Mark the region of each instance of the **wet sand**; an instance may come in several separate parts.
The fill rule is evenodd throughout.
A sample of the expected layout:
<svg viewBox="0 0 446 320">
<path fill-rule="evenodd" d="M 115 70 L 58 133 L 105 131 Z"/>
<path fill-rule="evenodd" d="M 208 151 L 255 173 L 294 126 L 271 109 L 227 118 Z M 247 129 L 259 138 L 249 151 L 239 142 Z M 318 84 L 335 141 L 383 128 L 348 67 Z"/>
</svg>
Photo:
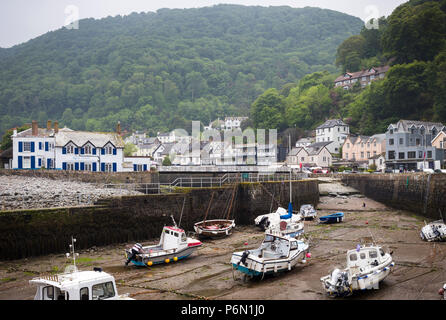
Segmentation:
<svg viewBox="0 0 446 320">
<path fill-rule="evenodd" d="M 369 290 L 355 293 L 350 299 L 439 299 L 438 290 L 446 280 L 446 243 L 426 243 L 419 238 L 419 230 L 424 225 L 423 218 L 412 213 L 394 210 L 369 199 L 352 195 L 347 197 L 322 197 L 318 209 L 318 216 L 339 211 L 345 211 L 345 221 L 339 224 L 329 225 L 319 224 L 315 221 L 305 221 L 305 231 L 310 243 L 312 256 L 305 265 L 300 264 L 290 271 L 266 277 L 262 280 L 252 280 L 244 281 L 238 272 L 233 273 L 229 262 L 232 252 L 255 248 L 260 244 L 264 234 L 253 226 L 237 226 L 233 234 L 226 238 L 218 240 L 203 240 L 204 245 L 185 260 L 177 262 L 145 268 L 124 265 L 124 248 L 134 243 L 126 243 L 80 251 L 77 263 L 80 270 L 87 270 L 97 266 L 114 275 L 120 295 L 126 293 L 137 300 L 215 299 L 219 300 L 236 299 L 270 299 L 279 300 L 310 299 L 331 299 L 324 294 L 319 278 L 330 273 L 336 267 L 344 267 L 346 250 L 354 248 L 361 238 L 369 238 L 393 251 L 393 257 L 396 264 L 394 270 L 382 283 L 379 290 Z M 33 299 L 36 289 L 27 282 L 32 278 L 44 274 L 62 272 L 69 262 L 63 254 L 59 254 L 14 261 L 0 261 L 0 300 Z M 157 244 L 158 238 L 142 244 Z"/>
</svg>

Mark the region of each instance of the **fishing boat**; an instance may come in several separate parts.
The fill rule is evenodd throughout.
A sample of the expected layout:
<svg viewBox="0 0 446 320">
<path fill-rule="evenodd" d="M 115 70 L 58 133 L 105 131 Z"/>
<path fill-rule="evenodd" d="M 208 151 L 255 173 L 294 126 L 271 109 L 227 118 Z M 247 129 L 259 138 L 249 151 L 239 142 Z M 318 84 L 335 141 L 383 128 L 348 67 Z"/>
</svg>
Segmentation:
<svg viewBox="0 0 446 320">
<path fill-rule="evenodd" d="M 231 259 L 232 271 L 236 270 L 251 278 L 261 276 L 263 280 L 264 275 L 291 270 L 300 261 L 305 264 L 307 257 L 310 257 L 309 250 L 309 245 L 303 241 L 287 236 L 281 236 L 265 233 L 265 237 L 259 248 L 252 250 L 247 250 L 233 253 Z"/>
<path fill-rule="evenodd" d="M 319 218 L 321 224 L 322 223 L 338 223 L 343 221 L 344 219 L 344 213 L 342 212 L 338 212 L 336 213 L 335 213 L 325 216 Z"/>
<path fill-rule="evenodd" d="M 317 214 L 317 212 L 313 206 L 314 205 L 309 204 L 305 204 L 300 207 L 300 212 L 299 212 L 303 219 L 312 219 L 316 218 Z"/>
<path fill-rule="evenodd" d="M 73 265 L 68 266 L 63 274 L 50 275 L 34 278 L 28 282 L 37 287 L 34 300 L 135 300 L 126 295 L 118 295 L 116 284 L 113 276 L 96 267 L 92 270 L 88 271 L 78 271 L 75 260 L 77 254 L 74 250 L 74 243 L 76 239 L 72 238 L 72 243 L 70 247 L 72 251 L 73 261 Z M 71 255 L 67 253 L 67 258 Z"/>
<path fill-rule="evenodd" d="M 391 253 L 385 253 L 381 247 L 373 245 L 366 245 L 364 246 L 358 245 L 357 248 L 347 251 L 347 266 L 344 270 L 334 269 L 331 274 L 321 278 L 322 286 L 325 291 L 331 296 L 343 297 L 350 296 L 356 290 L 375 289 L 379 289 L 379 283 L 387 277 L 394 265 Z"/>
<path fill-rule="evenodd" d="M 158 245 L 142 246 L 140 252 L 133 255 L 131 248 L 125 249 L 125 255 L 135 266 L 151 266 L 157 264 L 175 262 L 187 258 L 197 249 L 202 246 L 202 243 L 198 240 L 186 236 L 185 231 L 177 226 L 172 216 L 173 226 L 164 226 L 161 235 L 160 240 Z"/>
<path fill-rule="evenodd" d="M 207 220 L 207 218 L 211 205 L 214 196 L 213 192 L 203 221 L 198 222 L 194 224 L 194 229 L 197 235 L 201 238 L 215 238 L 224 237 L 232 234 L 232 229 L 235 228 L 235 219 L 229 219 L 233 208 L 233 203 L 235 198 L 236 190 L 236 186 L 234 186 L 231 199 L 227 210 L 228 211 L 223 214 L 227 217 L 224 219 L 217 219 Z"/>
<path fill-rule="evenodd" d="M 446 224 L 442 221 L 444 220 L 438 220 L 425 225 L 421 230 L 420 235 L 421 239 L 429 242 L 436 241 L 446 241 Z"/>
</svg>

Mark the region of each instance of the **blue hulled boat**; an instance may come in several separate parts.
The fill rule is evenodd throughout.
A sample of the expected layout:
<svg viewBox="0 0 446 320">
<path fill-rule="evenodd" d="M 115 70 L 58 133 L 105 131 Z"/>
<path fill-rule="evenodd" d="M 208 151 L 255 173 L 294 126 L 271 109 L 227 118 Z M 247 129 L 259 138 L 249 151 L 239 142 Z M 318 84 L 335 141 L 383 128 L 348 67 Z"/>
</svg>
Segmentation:
<svg viewBox="0 0 446 320">
<path fill-rule="evenodd" d="M 338 212 L 325 216 L 319 218 L 319 219 L 321 223 L 338 223 L 343 221 L 344 217 L 344 213 L 342 212 Z"/>
</svg>

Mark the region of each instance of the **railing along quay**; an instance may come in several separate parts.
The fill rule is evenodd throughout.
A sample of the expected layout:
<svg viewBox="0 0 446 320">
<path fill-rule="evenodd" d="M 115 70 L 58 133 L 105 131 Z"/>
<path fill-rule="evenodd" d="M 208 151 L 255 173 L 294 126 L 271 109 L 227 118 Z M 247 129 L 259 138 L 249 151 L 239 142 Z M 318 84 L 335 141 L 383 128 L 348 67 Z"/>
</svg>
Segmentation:
<svg viewBox="0 0 446 320">
<path fill-rule="evenodd" d="M 172 193 L 176 191 L 176 188 L 193 188 L 216 187 L 220 187 L 237 183 L 277 182 L 290 180 L 295 181 L 308 178 L 308 175 L 304 173 L 292 173 L 290 178 L 290 173 L 259 174 L 257 173 L 229 173 L 219 177 L 180 177 L 169 183 L 134 183 L 112 184 L 105 184 L 104 188 L 112 188 L 124 190 L 138 191 L 147 194 L 159 194 Z"/>
</svg>

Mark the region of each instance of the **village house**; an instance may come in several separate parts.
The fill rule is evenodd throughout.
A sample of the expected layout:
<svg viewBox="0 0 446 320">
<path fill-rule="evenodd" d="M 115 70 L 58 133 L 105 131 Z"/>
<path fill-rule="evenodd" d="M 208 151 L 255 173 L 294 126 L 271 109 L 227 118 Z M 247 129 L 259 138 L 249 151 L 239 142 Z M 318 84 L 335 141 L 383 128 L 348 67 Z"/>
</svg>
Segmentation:
<svg viewBox="0 0 446 320">
<path fill-rule="evenodd" d="M 36 121 L 32 121 L 31 128 L 19 133 L 15 129 L 12 136 L 13 154 L 12 169 L 49 169 L 73 171 L 112 172 L 122 172 L 124 159 L 124 142 L 121 136 L 121 131 L 120 124 L 118 123 L 116 132 L 104 133 L 93 132 L 75 131 L 68 128 L 59 129 L 57 120 L 54 124 L 54 128 L 51 128 L 51 121 L 47 121 L 47 128 L 39 128 Z M 149 164 L 147 158 L 144 163 Z M 126 162 L 132 161 L 131 157 Z M 135 168 L 132 162 L 131 167 Z M 140 158 L 136 162 L 141 162 Z"/>
<path fill-rule="evenodd" d="M 224 121 L 224 124 L 221 125 L 221 129 L 224 130 L 231 130 L 240 129 L 241 127 L 241 123 L 249 118 L 247 117 L 226 117 Z"/>
<path fill-rule="evenodd" d="M 361 136 L 349 135 L 346 139 L 342 147 L 342 158 L 346 160 L 358 161 L 359 162 L 364 161 L 368 161 L 370 158 L 385 152 L 385 134 L 378 134 L 371 136 Z"/>
<path fill-rule="evenodd" d="M 387 168 L 409 170 L 418 169 L 417 163 L 422 162 L 424 167 L 434 169 L 436 160 L 443 164 L 445 155 L 444 150 L 436 148 L 432 143 L 434 139 L 441 131 L 445 131 L 446 127 L 441 123 L 410 120 L 401 120 L 394 124 L 390 124 L 387 129 L 386 136 L 386 164 Z M 433 142 L 438 144 L 440 138 Z"/>
<path fill-rule="evenodd" d="M 371 82 L 384 78 L 386 73 L 390 67 L 388 66 L 383 66 L 379 67 L 373 67 L 369 69 L 356 72 L 347 72 L 334 80 L 335 87 L 341 87 L 347 90 L 351 88 L 354 85 L 359 82 L 362 88 L 366 86 L 371 84 Z"/>
<path fill-rule="evenodd" d="M 369 169 L 371 165 L 375 165 L 376 167 L 376 171 L 379 171 L 384 172 L 386 168 L 385 161 L 385 152 L 379 154 L 377 154 L 373 156 L 368 159 L 368 163 Z"/>
<path fill-rule="evenodd" d="M 349 126 L 340 119 L 332 119 L 327 121 L 321 125 L 316 128 L 316 143 L 323 142 L 333 142 L 327 146 L 330 153 L 336 154 L 340 153 L 340 149 L 349 133 Z"/>
<path fill-rule="evenodd" d="M 292 148 L 287 157 L 286 162 L 290 167 L 295 168 L 303 168 L 320 167 L 324 169 L 328 169 L 332 164 L 332 155 L 328 148 L 328 146 L 333 142 L 318 142 L 310 145 L 306 147 L 300 147 Z"/>
</svg>

